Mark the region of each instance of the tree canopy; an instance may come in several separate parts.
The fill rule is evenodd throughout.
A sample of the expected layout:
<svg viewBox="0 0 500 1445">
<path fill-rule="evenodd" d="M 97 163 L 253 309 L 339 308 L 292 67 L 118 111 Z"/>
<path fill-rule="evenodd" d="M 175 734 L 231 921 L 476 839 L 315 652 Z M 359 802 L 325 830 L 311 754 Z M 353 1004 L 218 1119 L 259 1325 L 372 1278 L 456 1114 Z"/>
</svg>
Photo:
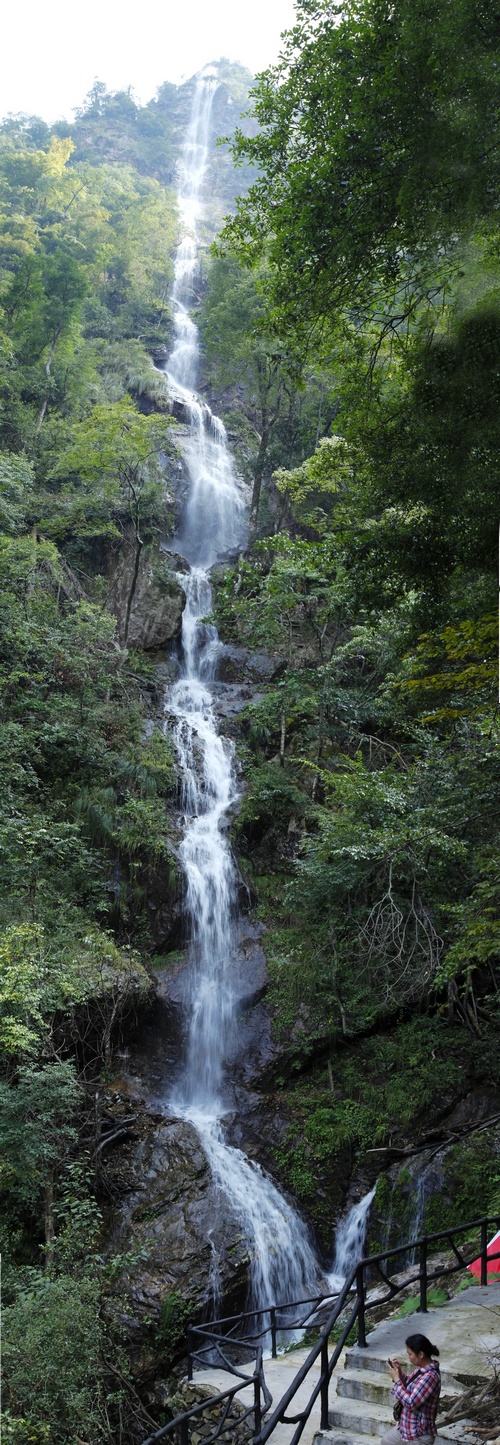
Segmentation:
<svg viewBox="0 0 500 1445">
<path fill-rule="evenodd" d="M 280 61 L 261 76 L 251 95 L 260 130 L 254 138 L 237 135 L 235 159 L 251 159 L 259 172 L 222 238 L 246 261 L 266 255 L 273 271 L 270 292 L 275 318 L 280 327 L 299 326 L 306 335 L 322 317 L 342 306 L 405 314 L 435 281 L 443 247 L 455 252 L 465 234 L 494 220 L 498 187 L 498 13 L 493 3 L 435 0 L 391 4 L 386 0 L 366 0 L 343 7 L 328 0 L 299 0 L 297 25 L 285 35 Z"/>
</svg>

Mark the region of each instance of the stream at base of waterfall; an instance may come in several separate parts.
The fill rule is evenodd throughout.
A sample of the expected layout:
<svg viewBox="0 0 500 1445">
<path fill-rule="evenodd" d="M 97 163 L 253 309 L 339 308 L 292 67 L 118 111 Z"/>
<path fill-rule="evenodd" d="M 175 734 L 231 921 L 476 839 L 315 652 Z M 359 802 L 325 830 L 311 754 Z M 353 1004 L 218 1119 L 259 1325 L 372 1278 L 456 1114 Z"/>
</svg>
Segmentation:
<svg viewBox="0 0 500 1445">
<path fill-rule="evenodd" d="M 166 696 L 166 711 L 173 724 L 182 777 L 183 837 L 179 852 L 186 882 L 186 912 L 190 937 L 189 983 L 185 1002 L 188 1034 L 185 1063 L 168 1103 L 173 1114 L 189 1119 L 197 1131 L 221 1195 L 239 1219 L 251 1256 L 251 1308 L 257 1311 L 272 1303 L 303 1299 L 329 1291 L 304 1222 L 259 1165 L 224 1140 L 224 1062 L 230 1030 L 235 1027 L 237 1003 L 230 977 L 237 912 L 238 879 L 229 844 L 221 825 L 237 794 L 232 743 L 218 735 L 210 693 L 219 647 L 216 629 L 205 620 L 211 609 L 210 566 L 245 546 L 248 501 L 236 476 L 223 425 L 198 398 L 195 391 L 198 369 L 198 330 L 189 313 L 197 254 L 197 226 L 202 210 L 202 191 L 207 162 L 211 107 L 218 80 L 207 70 L 198 77 L 180 165 L 178 200 L 185 233 L 177 252 L 172 297 L 175 329 L 174 344 L 165 368 L 171 398 L 181 402 L 190 422 L 183 449 L 191 486 L 173 548 L 190 563 L 190 573 L 181 577 L 186 596 L 182 633 L 183 665 L 181 677 Z M 217 1259 L 212 1267 L 213 1304 L 217 1306 Z"/>
</svg>

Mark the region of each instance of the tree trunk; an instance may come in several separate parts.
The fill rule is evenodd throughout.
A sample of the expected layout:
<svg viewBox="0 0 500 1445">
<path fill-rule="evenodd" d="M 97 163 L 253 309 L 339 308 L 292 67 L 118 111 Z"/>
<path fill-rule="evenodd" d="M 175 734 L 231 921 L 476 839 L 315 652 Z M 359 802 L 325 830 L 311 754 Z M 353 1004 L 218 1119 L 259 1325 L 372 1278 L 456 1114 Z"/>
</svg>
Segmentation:
<svg viewBox="0 0 500 1445">
<path fill-rule="evenodd" d="M 280 743 L 280 754 L 279 756 L 280 766 L 284 768 L 285 756 L 286 726 L 286 720 L 285 707 L 283 703 L 281 711 Z"/>
<path fill-rule="evenodd" d="M 258 515 L 264 470 L 268 445 L 268 431 L 266 426 L 263 427 L 256 464 L 249 518 L 248 545 L 252 546 L 256 536 L 258 520 Z"/>
<path fill-rule="evenodd" d="M 136 550 L 133 574 L 127 602 L 124 632 L 124 648 L 127 647 L 132 605 L 136 589 L 140 562 L 140 557 L 143 545 L 142 539 L 137 534 L 136 539 Z"/>
<path fill-rule="evenodd" d="M 58 342 L 61 332 L 59 327 L 55 334 L 47 362 L 45 368 L 47 379 L 50 379 L 52 362 L 53 362 Z M 40 410 L 35 431 L 35 435 L 39 434 L 46 412 L 49 398 L 45 397 Z"/>
<path fill-rule="evenodd" d="M 54 1225 L 54 1211 L 53 1207 L 54 1199 L 54 1186 L 53 1171 L 50 1170 L 45 1186 L 44 1205 L 45 1249 L 45 1268 L 47 1272 L 50 1272 L 52 1265 L 54 1249 L 55 1226 Z"/>
<path fill-rule="evenodd" d="M 318 726 L 318 742 L 316 760 L 316 766 L 318 770 L 314 776 L 312 790 L 312 800 L 315 801 L 319 782 L 319 772 L 322 756 L 324 729 L 324 702 L 322 693 L 319 711 Z"/>
</svg>

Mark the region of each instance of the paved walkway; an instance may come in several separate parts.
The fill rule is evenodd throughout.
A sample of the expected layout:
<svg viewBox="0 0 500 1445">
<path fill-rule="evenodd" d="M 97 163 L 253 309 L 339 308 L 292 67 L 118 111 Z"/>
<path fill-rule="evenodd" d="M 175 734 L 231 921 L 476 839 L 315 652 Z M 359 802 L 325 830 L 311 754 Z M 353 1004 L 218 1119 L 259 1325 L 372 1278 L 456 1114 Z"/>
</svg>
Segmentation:
<svg viewBox="0 0 500 1445">
<path fill-rule="evenodd" d="M 310 1352 L 309 1348 L 298 1347 L 274 1360 L 270 1358 L 264 1360 L 264 1370 L 266 1382 L 273 1398 L 270 1414 L 284 1395 Z M 221 1369 L 194 1371 L 193 1383 L 205 1383 L 221 1391 L 236 1383 L 234 1376 Z M 290 1408 L 290 1414 L 297 1415 L 307 1402 L 319 1377 L 319 1364 L 316 1363 L 299 1389 Z M 303 1432 L 301 1439 L 304 1445 L 312 1445 L 312 1441 L 320 1426 L 320 1402 L 318 1397 Z M 275 1429 L 272 1436 L 273 1445 L 288 1445 L 295 1427 L 281 1423 Z M 247 1404 L 253 1400 L 253 1387 L 247 1387 L 237 1396 L 241 1402 Z M 337 1371 L 343 1369 L 343 1354 L 336 1368 Z M 251 1362 L 243 1368 L 251 1370 Z"/>
</svg>

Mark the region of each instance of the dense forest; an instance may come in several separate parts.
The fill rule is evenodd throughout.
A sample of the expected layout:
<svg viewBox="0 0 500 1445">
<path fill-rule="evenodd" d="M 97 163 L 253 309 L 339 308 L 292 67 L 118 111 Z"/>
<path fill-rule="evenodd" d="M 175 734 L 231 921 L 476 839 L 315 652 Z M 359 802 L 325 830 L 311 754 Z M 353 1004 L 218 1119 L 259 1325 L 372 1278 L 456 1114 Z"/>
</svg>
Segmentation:
<svg viewBox="0 0 500 1445">
<path fill-rule="evenodd" d="M 215 618 L 229 658 L 269 653 L 275 670 L 229 727 L 235 739 L 244 793 L 232 830 L 241 872 L 265 935 L 275 1055 L 266 1089 L 266 1142 L 253 1150 L 298 1200 L 327 1256 L 333 1225 L 352 1181 L 379 1182 L 374 1237 L 381 1239 L 391 1191 L 401 1229 L 411 1222 L 412 1173 L 395 1167 L 406 1144 L 445 1143 L 440 1193 L 430 1194 L 425 1222 L 431 1229 L 499 1207 L 500 844 L 498 839 L 497 564 L 500 344 L 498 192 L 499 16 L 491 0 L 360 1 L 348 7 L 301 0 L 279 63 L 252 83 L 244 68 L 221 61 L 196 305 L 203 346 L 203 392 L 223 416 L 239 468 L 252 488 L 249 548 L 215 573 Z M 105 1163 L 117 1122 L 107 1110 L 117 1048 L 152 1008 L 155 962 L 178 950 L 181 883 L 176 857 L 177 769 L 162 710 L 165 647 L 175 645 L 184 597 L 160 540 L 172 538 L 179 506 L 179 438 L 158 361 L 168 354 L 173 257 L 179 234 L 174 178 L 192 90 L 165 84 L 148 107 L 96 84 L 72 126 L 15 116 L 0 126 L 0 314 L 1 820 L 0 1129 L 6 1440 L 15 1445 L 139 1440 L 166 1416 L 143 1388 L 128 1350 L 127 1281 L 142 1253 L 110 1248 L 109 1218 L 116 1201 Z M 189 1306 L 174 1293 L 149 1327 L 149 1373 L 167 1376 Z"/>
</svg>

